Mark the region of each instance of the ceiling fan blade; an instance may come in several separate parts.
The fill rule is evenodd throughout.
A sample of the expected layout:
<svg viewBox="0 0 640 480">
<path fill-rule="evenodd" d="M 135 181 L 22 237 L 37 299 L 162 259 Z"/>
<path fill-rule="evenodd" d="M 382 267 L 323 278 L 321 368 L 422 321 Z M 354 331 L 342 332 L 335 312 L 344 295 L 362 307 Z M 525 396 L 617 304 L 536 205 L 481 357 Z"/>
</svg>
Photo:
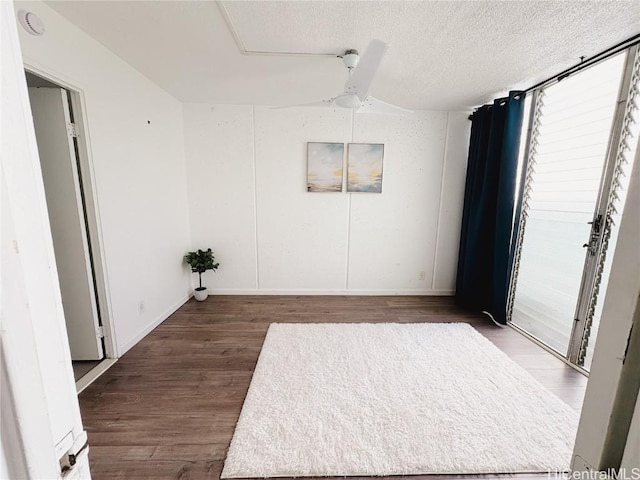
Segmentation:
<svg viewBox="0 0 640 480">
<path fill-rule="evenodd" d="M 378 69 L 384 55 L 389 45 L 379 40 L 372 40 L 360 60 L 350 77 L 345 84 L 345 92 L 350 93 L 356 93 L 360 99 L 365 98 L 374 77 Z"/>
<path fill-rule="evenodd" d="M 283 109 L 299 107 L 321 107 L 334 106 L 335 98 L 320 101 L 307 103 L 278 106 L 269 107 L 272 109 Z"/>
<path fill-rule="evenodd" d="M 403 114 L 412 113 L 413 111 L 384 102 L 373 97 L 369 96 L 362 102 L 362 106 L 356 110 L 359 113 L 370 113 L 393 114 L 399 115 Z"/>
</svg>

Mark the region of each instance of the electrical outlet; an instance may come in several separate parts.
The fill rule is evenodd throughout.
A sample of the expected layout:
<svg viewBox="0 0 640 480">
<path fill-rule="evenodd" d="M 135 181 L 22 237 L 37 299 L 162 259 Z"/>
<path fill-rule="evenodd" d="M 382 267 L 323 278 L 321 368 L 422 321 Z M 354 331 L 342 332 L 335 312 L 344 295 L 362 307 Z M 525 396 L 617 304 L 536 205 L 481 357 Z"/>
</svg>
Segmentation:
<svg viewBox="0 0 640 480">
<path fill-rule="evenodd" d="M 145 304 L 143 300 L 140 300 L 138 304 L 138 311 L 140 315 L 144 313 L 145 311 Z"/>
<path fill-rule="evenodd" d="M 418 280 L 423 281 L 426 279 L 426 272 L 424 271 L 420 271 L 418 275 Z"/>
</svg>

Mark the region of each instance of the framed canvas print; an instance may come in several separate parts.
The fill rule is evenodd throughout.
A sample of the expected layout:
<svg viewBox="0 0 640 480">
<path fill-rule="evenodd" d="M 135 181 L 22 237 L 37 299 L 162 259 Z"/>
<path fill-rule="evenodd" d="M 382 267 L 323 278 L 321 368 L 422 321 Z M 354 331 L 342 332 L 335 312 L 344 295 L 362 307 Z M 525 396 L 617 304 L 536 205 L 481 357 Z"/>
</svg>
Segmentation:
<svg viewBox="0 0 640 480">
<path fill-rule="evenodd" d="M 376 144 L 352 143 L 348 145 L 347 192 L 357 192 L 382 193 L 382 180 L 383 166 L 384 144 Z"/>
<path fill-rule="evenodd" d="M 342 192 L 343 188 L 343 170 L 344 144 L 340 143 L 308 142 L 307 147 L 307 192 Z"/>
</svg>

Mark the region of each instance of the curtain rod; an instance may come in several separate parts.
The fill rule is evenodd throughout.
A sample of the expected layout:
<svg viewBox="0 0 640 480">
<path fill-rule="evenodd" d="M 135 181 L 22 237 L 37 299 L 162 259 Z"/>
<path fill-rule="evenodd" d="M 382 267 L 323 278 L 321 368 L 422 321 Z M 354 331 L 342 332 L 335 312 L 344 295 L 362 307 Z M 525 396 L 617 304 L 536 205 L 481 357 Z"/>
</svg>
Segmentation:
<svg viewBox="0 0 640 480">
<path fill-rule="evenodd" d="M 640 34 L 637 34 L 587 59 L 582 58 L 580 63 L 526 89 L 524 92 L 527 93 L 547 84 L 555 81 L 559 82 L 568 77 L 598 62 L 606 59 L 628 48 L 640 43 Z"/>
</svg>

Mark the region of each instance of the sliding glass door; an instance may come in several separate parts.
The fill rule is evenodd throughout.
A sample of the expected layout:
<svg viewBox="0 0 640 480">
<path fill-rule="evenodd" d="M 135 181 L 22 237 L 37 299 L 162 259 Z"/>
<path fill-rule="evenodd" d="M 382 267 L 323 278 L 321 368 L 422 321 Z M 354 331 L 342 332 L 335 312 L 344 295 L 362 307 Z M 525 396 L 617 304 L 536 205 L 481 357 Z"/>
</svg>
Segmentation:
<svg viewBox="0 0 640 480">
<path fill-rule="evenodd" d="M 535 337 L 577 365 L 589 368 L 592 352 L 594 334 L 598 327 L 603 295 L 608 277 L 608 267 L 615 242 L 617 221 L 625 193 L 624 175 L 637 133 L 633 131 L 632 117 L 637 111 L 640 64 L 636 51 L 622 53 L 551 86 L 535 92 L 532 103 L 528 138 L 524 155 L 527 169 L 523 195 L 523 214 L 519 230 L 518 247 L 510 294 L 510 322 Z"/>
</svg>

